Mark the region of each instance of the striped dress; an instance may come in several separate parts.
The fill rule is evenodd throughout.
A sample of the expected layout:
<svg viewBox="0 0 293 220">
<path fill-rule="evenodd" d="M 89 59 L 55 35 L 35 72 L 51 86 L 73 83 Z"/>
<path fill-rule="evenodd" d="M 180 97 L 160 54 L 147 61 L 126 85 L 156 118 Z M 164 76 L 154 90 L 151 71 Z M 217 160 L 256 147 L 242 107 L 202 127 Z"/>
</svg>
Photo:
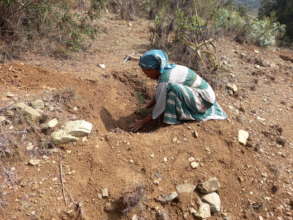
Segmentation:
<svg viewBox="0 0 293 220">
<path fill-rule="evenodd" d="M 192 70 L 184 66 L 179 65 L 175 65 L 172 69 L 168 69 L 162 73 L 161 73 L 156 91 L 156 104 L 154 107 L 151 118 L 156 119 L 163 113 L 164 123 L 169 124 L 178 124 L 183 121 L 194 120 L 200 121 L 203 120 L 218 119 L 222 120 L 227 118 L 227 115 L 216 101 L 215 93 L 209 84 Z"/>
</svg>

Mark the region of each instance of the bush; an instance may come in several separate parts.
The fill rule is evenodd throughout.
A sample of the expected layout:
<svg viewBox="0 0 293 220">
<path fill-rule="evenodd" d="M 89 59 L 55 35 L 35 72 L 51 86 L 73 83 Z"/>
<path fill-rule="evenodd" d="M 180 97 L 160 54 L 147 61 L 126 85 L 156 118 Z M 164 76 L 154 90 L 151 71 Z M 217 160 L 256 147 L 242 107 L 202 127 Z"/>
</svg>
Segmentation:
<svg viewBox="0 0 293 220">
<path fill-rule="evenodd" d="M 233 33 L 239 41 L 258 45 L 261 46 L 268 46 L 275 45 L 277 41 L 280 37 L 284 35 L 285 31 L 285 25 L 281 25 L 280 23 L 276 22 L 271 18 L 265 17 L 262 19 L 255 18 L 247 16 L 241 16 L 239 12 L 228 9 L 222 9 L 218 10 L 216 14 L 215 21 L 215 27 L 217 30 L 221 30 L 227 33 Z"/>
<path fill-rule="evenodd" d="M 33 0 L 2 0 L 0 3 L 0 35 L 2 42 L 5 42 L 1 48 L 2 58 L 9 58 L 28 48 L 39 47 L 39 48 L 44 47 L 44 40 L 48 43 L 44 49 L 46 52 L 50 50 L 54 52 L 55 48 L 61 48 L 68 49 L 71 51 L 77 51 L 85 48 L 84 39 L 89 37 L 93 38 L 97 32 L 97 28 L 92 23 L 97 17 L 101 8 L 96 6 L 103 3 L 100 1 L 92 1 L 89 8 L 85 10 L 75 10 L 79 5 L 72 4 L 68 1 L 56 0 L 41 0 L 37 1 Z"/>
<path fill-rule="evenodd" d="M 152 47 L 161 48 L 168 51 L 173 59 L 197 69 L 199 66 L 198 60 L 191 59 L 193 52 L 191 48 L 185 42 L 198 43 L 210 39 L 213 35 L 213 33 L 209 27 L 209 22 L 215 10 L 218 6 L 218 1 L 211 0 L 203 1 L 204 0 L 196 1 L 194 0 L 190 1 L 163 0 L 165 1 L 153 1 L 150 5 L 150 11 L 156 15 L 154 25 L 151 29 L 151 37 Z M 188 59 L 191 63 L 186 63 Z"/>
</svg>

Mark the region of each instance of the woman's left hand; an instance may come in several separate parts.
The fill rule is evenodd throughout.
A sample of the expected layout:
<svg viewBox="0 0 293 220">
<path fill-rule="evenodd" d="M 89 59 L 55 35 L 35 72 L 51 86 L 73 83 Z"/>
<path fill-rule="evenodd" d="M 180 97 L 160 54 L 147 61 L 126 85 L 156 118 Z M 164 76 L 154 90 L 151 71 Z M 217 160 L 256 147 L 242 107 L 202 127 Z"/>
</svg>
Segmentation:
<svg viewBox="0 0 293 220">
<path fill-rule="evenodd" d="M 141 129 L 144 125 L 144 120 L 139 120 L 135 121 L 130 127 L 130 129 L 132 132 L 136 132 Z"/>
<path fill-rule="evenodd" d="M 134 123 L 130 126 L 130 130 L 133 132 L 136 132 L 142 128 L 147 124 L 152 121 L 152 115 L 150 114 L 148 115 L 144 118 L 145 119 L 135 121 L 135 123 Z"/>
</svg>

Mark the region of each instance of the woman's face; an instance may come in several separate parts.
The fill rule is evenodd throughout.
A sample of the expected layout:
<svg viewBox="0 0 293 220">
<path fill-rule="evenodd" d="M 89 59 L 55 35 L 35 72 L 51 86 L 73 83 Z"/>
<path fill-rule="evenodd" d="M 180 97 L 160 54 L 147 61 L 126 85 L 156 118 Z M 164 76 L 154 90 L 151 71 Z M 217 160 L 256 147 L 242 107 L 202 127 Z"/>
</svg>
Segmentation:
<svg viewBox="0 0 293 220">
<path fill-rule="evenodd" d="M 160 75 L 160 74 L 159 70 L 153 69 L 142 69 L 142 70 L 149 78 L 154 79 L 158 79 Z"/>
</svg>

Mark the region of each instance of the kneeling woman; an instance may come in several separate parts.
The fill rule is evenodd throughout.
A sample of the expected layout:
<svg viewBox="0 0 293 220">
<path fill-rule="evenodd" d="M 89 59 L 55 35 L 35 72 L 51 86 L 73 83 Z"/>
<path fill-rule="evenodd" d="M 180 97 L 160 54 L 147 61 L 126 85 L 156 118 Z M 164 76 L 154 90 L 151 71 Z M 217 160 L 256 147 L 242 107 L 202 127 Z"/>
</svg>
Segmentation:
<svg viewBox="0 0 293 220">
<path fill-rule="evenodd" d="M 161 115 L 163 115 L 163 122 L 167 124 L 178 124 L 185 121 L 195 120 L 197 121 L 214 119 L 218 119 L 222 120 L 228 117 L 216 101 L 215 93 L 210 85 L 203 79 L 193 71 L 185 66 L 168 63 L 168 56 L 163 50 L 149 50 L 140 59 L 139 64 L 145 74 L 149 77 L 158 81 L 155 97 L 147 106 L 147 108 L 153 107 L 152 114 L 149 115 L 142 120 L 136 121 L 132 126 L 132 130 L 136 131 L 144 127 L 149 122 L 156 119 Z"/>
</svg>

